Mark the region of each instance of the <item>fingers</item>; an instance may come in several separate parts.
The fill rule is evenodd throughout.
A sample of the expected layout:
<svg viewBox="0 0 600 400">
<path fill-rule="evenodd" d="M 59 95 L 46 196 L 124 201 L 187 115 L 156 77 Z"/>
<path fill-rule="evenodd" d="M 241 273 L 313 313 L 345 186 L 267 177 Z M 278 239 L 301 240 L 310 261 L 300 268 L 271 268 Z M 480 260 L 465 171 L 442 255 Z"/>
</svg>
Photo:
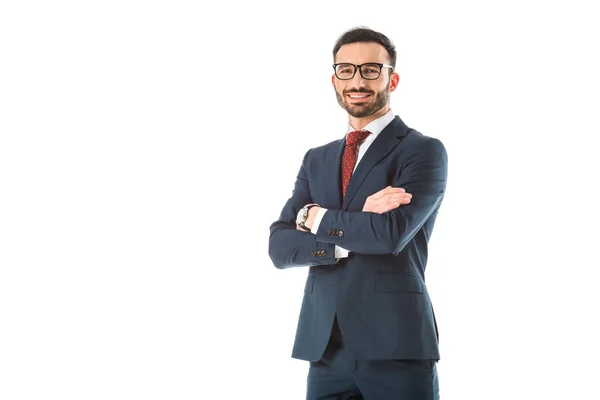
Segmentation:
<svg viewBox="0 0 600 400">
<path fill-rule="evenodd" d="M 412 198 L 412 194 L 404 192 L 400 192 L 402 193 L 392 193 L 386 194 L 380 197 L 380 200 L 398 200 L 406 198 Z"/>
<path fill-rule="evenodd" d="M 408 204 L 412 198 L 412 194 L 408 193 L 391 193 L 393 194 L 388 194 L 381 197 L 376 201 L 379 205 L 384 205 L 390 203 Z"/>
<path fill-rule="evenodd" d="M 391 186 L 389 186 L 385 188 L 374 194 L 369 197 L 371 197 L 376 200 L 377 200 L 383 196 L 390 194 L 406 193 L 405 189 L 401 188 L 395 188 Z"/>
<path fill-rule="evenodd" d="M 405 188 L 396 188 L 389 186 L 368 197 L 363 210 L 367 212 L 374 212 L 380 214 L 387 212 L 403 205 L 409 204 L 412 198 L 412 194 L 406 192 Z"/>
<path fill-rule="evenodd" d="M 412 198 L 412 194 L 403 192 L 399 193 L 391 193 L 385 194 L 379 198 L 376 202 L 377 205 L 374 208 L 373 212 L 381 214 L 390 211 L 403 205 L 409 204 Z"/>
</svg>

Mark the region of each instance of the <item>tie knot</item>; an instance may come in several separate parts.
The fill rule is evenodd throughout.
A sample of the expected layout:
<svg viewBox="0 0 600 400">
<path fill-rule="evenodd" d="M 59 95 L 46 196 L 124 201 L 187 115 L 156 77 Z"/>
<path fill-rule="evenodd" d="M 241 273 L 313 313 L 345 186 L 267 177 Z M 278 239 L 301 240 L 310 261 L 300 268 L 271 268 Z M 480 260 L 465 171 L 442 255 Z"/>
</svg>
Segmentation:
<svg viewBox="0 0 600 400">
<path fill-rule="evenodd" d="M 346 140 L 346 145 L 349 146 L 360 146 L 367 137 L 367 136 L 372 133 L 364 129 L 364 131 L 353 131 L 348 133 Z"/>
</svg>

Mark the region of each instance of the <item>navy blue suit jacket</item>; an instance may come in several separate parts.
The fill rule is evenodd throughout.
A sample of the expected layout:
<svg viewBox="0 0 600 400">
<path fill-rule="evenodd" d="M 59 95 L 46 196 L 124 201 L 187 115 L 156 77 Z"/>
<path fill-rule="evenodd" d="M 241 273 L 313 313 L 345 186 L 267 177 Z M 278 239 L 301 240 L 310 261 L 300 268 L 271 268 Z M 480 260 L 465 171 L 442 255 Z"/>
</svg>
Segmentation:
<svg viewBox="0 0 600 400">
<path fill-rule="evenodd" d="M 327 346 L 335 313 L 347 348 L 358 360 L 399 359 L 439 359 L 437 327 L 425 281 L 425 270 L 428 252 L 428 243 L 445 192 L 447 176 L 447 154 L 442 142 L 408 127 L 397 115 L 394 120 L 381 132 L 364 154 L 350 180 L 345 198 L 341 196 L 340 167 L 345 138 L 308 150 L 301 165 L 292 195 L 284 206 L 279 219 L 270 226 L 269 254 L 274 266 L 281 269 L 302 266 L 309 267 L 292 357 L 310 361 L 318 361 Z M 410 203 L 383 214 L 361 212 L 367 197 L 390 185 L 403 188 L 413 195 Z M 328 210 L 320 223 L 317 234 L 296 230 L 295 220 L 298 211 L 308 203 L 317 203 Z M 334 251 L 335 244 L 349 250 L 349 257 L 336 261 Z"/>
</svg>

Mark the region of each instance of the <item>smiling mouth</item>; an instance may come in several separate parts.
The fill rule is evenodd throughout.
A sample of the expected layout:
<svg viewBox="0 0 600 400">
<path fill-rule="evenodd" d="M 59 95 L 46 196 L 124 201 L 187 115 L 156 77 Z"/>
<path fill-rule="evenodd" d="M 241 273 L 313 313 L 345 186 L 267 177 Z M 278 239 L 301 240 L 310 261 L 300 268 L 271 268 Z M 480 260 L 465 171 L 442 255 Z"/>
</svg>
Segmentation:
<svg viewBox="0 0 600 400">
<path fill-rule="evenodd" d="M 352 94 L 347 94 L 348 97 L 353 100 L 356 100 L 361 101 L 359 100 L 364 100 L 370 96 L 370 94 L 364 93 L 350 93 Z"/>
</svg>

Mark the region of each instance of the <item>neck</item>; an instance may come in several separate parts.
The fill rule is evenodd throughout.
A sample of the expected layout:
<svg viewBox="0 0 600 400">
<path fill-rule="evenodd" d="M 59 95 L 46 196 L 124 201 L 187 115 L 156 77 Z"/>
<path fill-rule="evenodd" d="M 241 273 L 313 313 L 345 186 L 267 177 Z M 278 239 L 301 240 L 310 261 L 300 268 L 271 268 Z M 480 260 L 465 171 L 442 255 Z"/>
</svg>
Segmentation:
<svg viewBox="0 0 600 400">
<path fill-rule="evenodd" d="M 349 123 L 356 131 L 361 130 L 371 122 L 379 118 L 387 113 L 390 108 L 388 104 L 385 107 L 373 114 L 366 117 L 358 118 L 349 115 Z"/>
</svg>

